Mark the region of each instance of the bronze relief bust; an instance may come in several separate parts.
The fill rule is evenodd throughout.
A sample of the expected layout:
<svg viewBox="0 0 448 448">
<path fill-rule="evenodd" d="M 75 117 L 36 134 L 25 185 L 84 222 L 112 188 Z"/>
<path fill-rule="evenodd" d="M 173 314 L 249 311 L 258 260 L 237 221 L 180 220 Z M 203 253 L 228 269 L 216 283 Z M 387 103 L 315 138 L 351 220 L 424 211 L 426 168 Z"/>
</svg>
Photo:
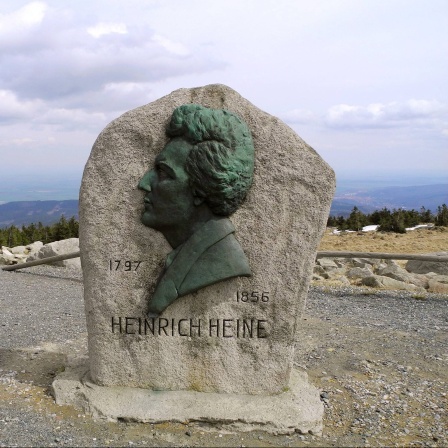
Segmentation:
<svg viewBox="0 0 448 448">
<path fill-rule="evenodd" d="M 149 304 L 148 316 L 156 317 L 177 298 L 218 282 L 238 276 L 250 276 L 251 272 L 247 258 L 234 235 L 235 229 L 228 218 L 243 202 L 252 183 L 254 166 L 254 147 L 249 129 L 242 119 L 228 110 L 207 108 L 196 104 L 186 104 L 175 109 L 166 130 L 170 140 L 155 160 L 154 167 L 145 173 L 139 183 L 139 188 L 146 192 L 144 200 L 145 208 L 141 218 L 143 224 L 161 232 L 174 250 L 167 256 L 165 268 L 161 275 Z"/>
</svg>

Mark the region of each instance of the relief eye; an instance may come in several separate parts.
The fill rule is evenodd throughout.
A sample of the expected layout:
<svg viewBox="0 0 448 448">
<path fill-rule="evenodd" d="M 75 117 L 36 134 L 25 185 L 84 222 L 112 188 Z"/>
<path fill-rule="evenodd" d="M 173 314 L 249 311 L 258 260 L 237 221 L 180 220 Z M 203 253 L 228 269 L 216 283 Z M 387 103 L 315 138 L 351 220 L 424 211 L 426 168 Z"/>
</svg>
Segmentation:
<svg viewBox="0 0 448 448">
<path fill-rule="evenodd" d="M 159 180 L 163 180 L 171 178 L 170 177 L 168 173 L 162 166 L 158 165 L 157 167 L 156 165 L 156 170 Z"/>
</svg>

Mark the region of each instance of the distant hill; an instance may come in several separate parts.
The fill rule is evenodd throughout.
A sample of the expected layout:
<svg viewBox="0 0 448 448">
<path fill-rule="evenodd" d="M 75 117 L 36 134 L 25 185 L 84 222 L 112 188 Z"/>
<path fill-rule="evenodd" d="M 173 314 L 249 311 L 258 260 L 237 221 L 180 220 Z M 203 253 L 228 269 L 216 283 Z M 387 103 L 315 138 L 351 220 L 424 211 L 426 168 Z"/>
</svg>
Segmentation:
<svg viewBox="0 0 448 448">
<path fill-rule="evenodd" d="M 27 225 L 40 222 L 45 225 L 49 225 L 58 221 L 62 214 L 68 219 L 74 216 L 78 220 L 78 200 L 64 200 L 60 201 L 54 200 L 46 201 L 27 201 L 9 202 L 4 204 L 0 204 L 0 227 L 3 228 L 13 225 L 18 226 Z"/>
<path fill-rule="evenodd" d="M 409 186 L 404 187 L 392 186 L 380 188 L 362 188 L 346 189 L 340 193 L 336 192 L 331 208 L 330 215 L 347 217 L 355 205 L 364 213 L 371 213 L 376 210 L 384 208 L 388 208 L 389 210 L 401 208 L 409 210 L 413 209 L 418 210 L 423 206 L 433 212 L 437 212 L 437 207 L 443 204 L 448 204 L 448 184 L 439 184 L 435 185 Z"/>
<path fill-rule="evenodd" d="M 354 206 L 358 207 L 360 211 L 366 214 L 385 207 L 391 210 L 401 208 L 419 210 L 423 206 L 434 213 L 441 204 L 448 204 L 448 184 L 439 184 L 437 185 L 409 186 L 392 186 L 380 188 L 346 188 L 342 191 L 336 193 L 331 207 L 330 215 L 348 217 Z M 68 220 L 72 215 L 78 219 L 78 200 L 43 200 L 39 201 L 19 201 L 0 204 L 0 227 L 3 228 L 12 225 L 18 226 L 41 222 L 45 225 L 49 225 L 58 221 L 63 214 Z"/>
</svg>

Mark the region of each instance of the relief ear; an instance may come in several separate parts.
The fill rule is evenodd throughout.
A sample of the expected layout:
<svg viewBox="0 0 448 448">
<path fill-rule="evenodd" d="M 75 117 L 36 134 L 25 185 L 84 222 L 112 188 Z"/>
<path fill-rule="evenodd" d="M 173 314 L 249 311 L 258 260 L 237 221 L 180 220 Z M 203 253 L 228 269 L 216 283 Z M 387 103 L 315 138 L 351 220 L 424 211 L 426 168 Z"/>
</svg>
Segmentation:
<svg viewBox="0 0 448 448">
<path fill-rule="evenodd" d="M 197 188 L 194 188 L 193 191 L 193 195 L 194 199 L 193 202 L 195 206 L 198 206 L 202 204 L 205 200 L 206 195 L 205 194 L 203 191 Z"/>
</svg>

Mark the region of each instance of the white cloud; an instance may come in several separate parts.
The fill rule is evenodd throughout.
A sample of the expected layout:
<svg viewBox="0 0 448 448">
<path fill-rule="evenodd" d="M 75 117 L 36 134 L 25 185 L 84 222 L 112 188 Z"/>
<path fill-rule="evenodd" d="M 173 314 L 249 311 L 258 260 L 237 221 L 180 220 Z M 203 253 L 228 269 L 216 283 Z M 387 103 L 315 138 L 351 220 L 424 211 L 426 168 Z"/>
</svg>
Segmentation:
<svg viewBox="0 0 448 448">
<path fill-rule="evenodd" d="M 36 141 L 30 138 L 19 138 L 17 139 L 12 139 L 12 143 L 16 145 L 27 145 Z"/>
<path fill-rule="evenodd" d="M 98 130 L 105 126 L 110 121 L 106 113 L 96 112 L 88 112 L 82 109 L 75 109 L 56 108 L 52 109 L 48 109 L 42 116 L 36 118 L 35 122 L 46 126 L 50 126 L 59 130 L 74 130 L 78 128 Z"/>
<path fill-rule="evenodd" d="M 127 34 L 127 26 L 123 23 L 110 23 L 101 22 L 96 25 L 92 27 L 87 28 L 87 32 L 94 38 L 98 38 L 102 36 L 115 33 L 118 34 Z"/>
<path fill-rule="evenodd" d="M 320 119 L 317 114 L 309 110 L 303 109 L 294 109 L 284 113 L 279 117 L 287 123 L 293 124 L 304 123 L 311 123 L 315 122 Z"/>
<path fill-rule="evenodd" d="M 430 9 L 424 2 L 384 2 L 351 0 L 302 2 L 295 0 L 228 0 L 224 2 L 137 0 L 127 2 L 97 1 L 20 0 L 0 3 L 0 112 L 2 160 L 8 160 L 8 147 L 14 139 L 31 138 L 29 155 L 35 154 L 34 162 L 82 166 L 94 140 L 106 123 L 123 112 L 151 101 L 181 87 L 191 87 L 217 82 L 229 85 L 254 104 L 290 123 L 305 140 L 319 151 L 327 151 L 335 168 L 360 167 L 366 152 L 381 149 L 389 155 L 396 151 L 411 164 L 414 152 L 440 154 L 426 159 L 426 165 L 441 169 L 448 131 L 447 98 L 446 93 L 448 39 L 442 39 L 446 34 L 447 0 L 432 0 Z M 29 163 L 27 143 L 13 148 L 21 152 L 20 163 Z M 364 159 L 370 168 L 384 169 L 381 157 Z M 359 160 L 355 162 L 343 152 L 350 148 Z M 57 137 L 57 144 L 49 144 L 48 137 Z"/>
<path fill-rule="evenodd" d="M 58 107 L 68 107 L 75 96 L 82 97 L 87 100 L 87 108 L 94 107 L 92 98 L 112 84 L 146 84 L 186 75 L 205 73 L 223 67 L 222 63 L 217 61 L 211 51 L 205 51 L 201 54 L 191 53 L 185 45 L 153 32 L 150 27 L 136 26 L 129 26 L 117 21 L 101 21 L 90 27 L 84 23 L 89 17 L 76 21 L 77 17 L 64 10 L 53 9 L 49 9 L 43 22 L 29 30 L 29 34 L 24 37 L 16 30 L 6 33 L 6 38 L 0 41 L 0 86 L 16 93 L 18 97 L 25 99 L 39 98 L 46 101 L 57 102 Z M 114 93 L 109 90 L 109 97 Z"/>
<path fill-rule="evenodd" d="M 325 116 L 325 122 L 329 127 L 344 128 L 379 128 L 426 124 L 430 126 L 437 126 L 443 117 L 448 117 L 448 106 L 440 102 L 432 100 L 420 100 L 412 99 L 406 102 L 373 103 L 366 106 L 343 104 L 332 106 L 327 112 Z"/>
<path fill-rule="evenodd" d="M 28 100 L 22 101 L 18 99 L 15 93 L 9 90 L 0 90 L 0 122 L 4 122 L 15 121 L 23 119 L 29 119 L 31 118 L 43 110 L 44 106 L 43 102 L 39 100 Z"/>
<path fill-rule="evenodd" d="M 181 43 L 175 42 L 172 41 L 167 38 L 157 34 L 153 36 L 152 40 L 170 53 L 177 55 L 184 56 L 189 54 L 189 50 L 183 45 Z"/>
<path fill-rule="evenodd" d="M 410 112 L 415 116 L 435 116 L 446 113 L 448 109 L 447 106 L 437 101 L 420 100 L 410 99 L 407 104 Z"/>
<path fill-rule="evenodd" d="M 41 23 L 48 8 L 48 6 L 43 2 L 36 1 L 27 4 L 21 8 L 9 14 L 0 14 L 0 35 L 10 33 L 8 32 L 19 30 L 23 33 L 24 28 L 28 28 Z"/>
</svg>

